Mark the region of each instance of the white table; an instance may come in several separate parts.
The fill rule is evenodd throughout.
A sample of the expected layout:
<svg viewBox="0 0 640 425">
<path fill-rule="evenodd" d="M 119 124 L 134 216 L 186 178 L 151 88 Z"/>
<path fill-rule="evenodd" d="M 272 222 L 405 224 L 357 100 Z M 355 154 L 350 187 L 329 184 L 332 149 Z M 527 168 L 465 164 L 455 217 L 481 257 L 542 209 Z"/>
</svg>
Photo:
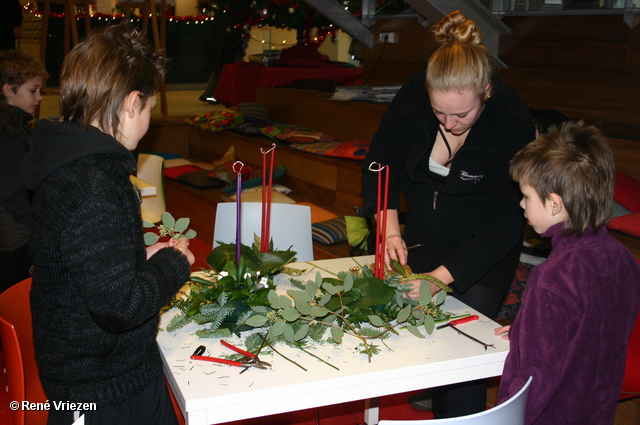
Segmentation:
<svg viewBox="0 0 640 425">
<path fill-rule="evenodd" d="M 271 370 L 250 369 L 240 375 L 241 368 L 190 360 L 190 356 L 198 345 L 205 345 L 211 357 L 231 353 L 215 339 L 200 339 L 194 333 L 200 326 L 192 324 L 174 333 L 159 331 L 158 340 L 164 362 L 165 374 L 189 425 L 209 425 L 360 400 L 373 399 L 382 396 L 501 375 L 509 343 L 494 335 L 493 330 L 499 325 L 452 297 L 448 297 L 442 309 L 457 314 L 479 314 L 480 320 L 460 325 L 463 330 L 484 342 L 496 345 L 488 349 L 448 328 L 436 331 L 422 340 L 403 330 L 386 341 L 389 349 L 377 342 L 381 350 L 369 363 L 365 354 L 356 353 L 354 349 L 358 344 L 355 338 L 345 337 L 342 346 L 324 345 L 316 347 L 313 352 L 340 369 L 335 369 L 296 349 L 278 343 L 276 349 L 306 368 L 306 372 L 277 354 L 259 357 L 273 365 Z M 341 259 L 291 264 L 294 268 L 311 270 L 311 264 L 333 271 L 343 271 L 357 264 L 351 257 Z M 371 425 L 378 423 L 377 408 L 365 412 L 365 422 Z M 356 258 L 359 264 L 372 263 L 373 256 Z M 170 310 L 163 316 L 161 326 L 165 325 L 172 315 Z M 297 279 L 313 279 L 317 269 Z M 232 338 L 228 342 L 239 343 L 243 340 Z"/>
</svg>

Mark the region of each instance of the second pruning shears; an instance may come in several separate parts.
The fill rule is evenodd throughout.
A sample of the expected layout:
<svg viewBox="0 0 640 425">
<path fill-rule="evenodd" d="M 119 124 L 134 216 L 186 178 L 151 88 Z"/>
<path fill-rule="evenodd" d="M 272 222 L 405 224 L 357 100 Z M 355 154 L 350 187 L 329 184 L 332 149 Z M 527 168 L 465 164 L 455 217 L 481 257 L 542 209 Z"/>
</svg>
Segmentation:
<svg viewBox="0 0 640 425">
<path fill-rule="evenodd" d="M 441 329 L 446 327 L 450 327 L 456 331 L 460 334 L 484 346 L 485 350 L 489 347 L 495 348 L 494 344 L 489 344 L 485 343 L 466 333 L 457 328 L 456 325 L 457 325 L 471 321 L 477 320 L 480 318 L 476 315 L 473 315 L 465 317 L 459 319 L 453 320 L 445 324 L 438 326 L 437 329 Z"/>
<path fill-rule="evenodd" d="M 259 359 L 258 355 L 241 349 L 221 339 L 221 344 L 226 347 L 244 356 L 242 360 L 237 361 L 228 359 L 205 356 L 201 355 L 206 351 L 206 347 L 203 345 L 199 346 L 190 357 L 193 360 L 209 361 L 234 366 L 245 368 L 240 373 L 244 372 L 248 369 L 252 367 L 264 370 L 271 367 L 271 364 L 263 361 Z"/>
</svg>

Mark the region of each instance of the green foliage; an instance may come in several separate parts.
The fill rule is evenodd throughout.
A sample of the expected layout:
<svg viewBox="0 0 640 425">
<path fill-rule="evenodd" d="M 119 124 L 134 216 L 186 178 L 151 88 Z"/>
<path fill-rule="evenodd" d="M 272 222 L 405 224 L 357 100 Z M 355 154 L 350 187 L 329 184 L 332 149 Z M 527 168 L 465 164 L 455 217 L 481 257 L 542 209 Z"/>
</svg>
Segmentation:
<svg viewBox="0 0 640 425">
<path fill-rule="evenodd" d="M 161 223 L 157 225 L 150 221 L 145 219 L 143 221 L 143 227 L 148 229 L 153 228 L 157 228 L 158 233 L 152 232 L 144 232 L 144 238 L 145 244 L 148 246 L 152 245 L 158 242 L 161 237 L 169 236 L 171 238 L 176 240 L 182 237 L 186 237 L 188 239 L 192 239 L 197 235 L 195 231 L 188 229 L 190 222 L 190 218 L 181 218 L 177 220 L 168 212 L 164 212 L 162 215 Z"/>
<path fill-rule="evenodd" d="M 398 264 L 394 266 L 395 273 L 388 274 L 383 281 L 374 277 L 370 265 L 339 273 L 334 277 L 324 277 L 318 272 L 313 279 L 304 282 L 294 279 L 293 289 L 289 289 L 286 294 L 277 293 L 271 278 L 296 256 L 294 251 L 274 251 L 272 244 L 268 253 L 259 252 L 260 241 L 257 237 L 252 247 L 241 246 L 241 258 L 237 266 L 234 261 L 236 250 L 235 244 L 219 244 L 209 256 L 208 263 L 212 270 L 204 270 L 192 276 L 188 293 L 177 296 L 170 306 L 180 310 L 167 326 L 167 331 L 172 332 L 191 322 L 208 325 L 196 333 L 201 337 L 218 337 L 236 334 L 245 329 L 260 329 L 261 348 L 265 344 L 286 343 L 300 348 L 310 343 L 329 343 L 340 344 L 347 335 L 360 340 L 360 351 L 370 357 L 380 350 L 370 341 L 386 339 L 401 326 L 420 339 L 433 332 L 436 320 L 446 320 L 451 316 L 440 309 L 446 294 L 442 291 L 432 299 L 429 282 L 449 288 L 429 275 L 415 275 Z M 416 280 L 421 281 L 418 299 L 412 299 L 407 296 Z"/>
</svg>

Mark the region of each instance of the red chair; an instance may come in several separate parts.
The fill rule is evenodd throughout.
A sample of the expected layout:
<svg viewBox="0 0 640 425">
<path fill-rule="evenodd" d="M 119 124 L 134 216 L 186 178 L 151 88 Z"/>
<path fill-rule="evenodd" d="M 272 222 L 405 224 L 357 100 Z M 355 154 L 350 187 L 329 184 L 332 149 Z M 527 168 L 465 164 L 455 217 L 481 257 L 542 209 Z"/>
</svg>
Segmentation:
<svg viewBox="0 0 640 425">
<path fill-rule="evenodd" d="M 621 391 L 620 400 L 621 401 L 640 396 L 640 312 L 637 317 L 633 330 L 628 343 L 626 364 Z"/>
<path fill-rule="evenodd" d="M 5 366 L 5 371 L 9 400 L 24 400 L 25 396 L 25 382 L 21 351 L 15 327 L 0 316 L 0 337 L 2 341 L 2 347 Z M 25 413 L 20 410 L 12 410 L 12 423 L 15 425 L 24 425 L 25 421 Z"/>
<path fill-rule="evenodd" d="M 33 403 L 45 403 L 47 398 L 41 385 L 35 358 L 32 333 L 32 321 L 29 296 L 31 287 L 31 277 L 12 286 L 0 294 L 0 316 L 3 320 L 0 327 L 7 374 L 7 378 L 11 400 L 26 401 Z M 46 425 L 48 414 L 47 410 L 16 410 L 14 414 L 14 424 L 27 425 Z"/>
</svg>

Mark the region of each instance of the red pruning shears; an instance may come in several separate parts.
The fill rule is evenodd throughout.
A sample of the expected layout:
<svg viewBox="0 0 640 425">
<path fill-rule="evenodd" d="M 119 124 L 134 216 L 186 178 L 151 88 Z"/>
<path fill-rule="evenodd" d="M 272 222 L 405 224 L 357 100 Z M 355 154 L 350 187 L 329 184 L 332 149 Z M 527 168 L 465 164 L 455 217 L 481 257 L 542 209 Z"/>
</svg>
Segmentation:
<svg viewBox="0 0 640 425">
<path fill-rule="evenodd" d="M 266 369 L 272 366 L 271 364 L 260 360 L 257 354 L 252 353 L 241 349 L 223 340 L 220 340 L 222 345 L 246 357 L 242 361 L 237 361 L 226 359 L 201 355 L 206 351 L 206 347 L 203 345 L 199 346 L 190 357 L 193 360 L 209 361 L 234 366 L 245 368 L 240 373 L 244 372 L 251 367 L 255 367 L 259 369 Z"/>
<path fill-rule="evenodd" d="M 484 346 L 485 350 L 489 347 L 495 348 L 494 344 L 487 344 L 464 332 L 457 328 L 456 325 L 457 325 L 480 319 L 477 315 L 473 315 L 465 317 L 459 319 L 453 320 L 443 325 L 438 326 L 437 329 L 441 329 L 446 327 L 450 327 L 462 335 Z"/>
</svg>

